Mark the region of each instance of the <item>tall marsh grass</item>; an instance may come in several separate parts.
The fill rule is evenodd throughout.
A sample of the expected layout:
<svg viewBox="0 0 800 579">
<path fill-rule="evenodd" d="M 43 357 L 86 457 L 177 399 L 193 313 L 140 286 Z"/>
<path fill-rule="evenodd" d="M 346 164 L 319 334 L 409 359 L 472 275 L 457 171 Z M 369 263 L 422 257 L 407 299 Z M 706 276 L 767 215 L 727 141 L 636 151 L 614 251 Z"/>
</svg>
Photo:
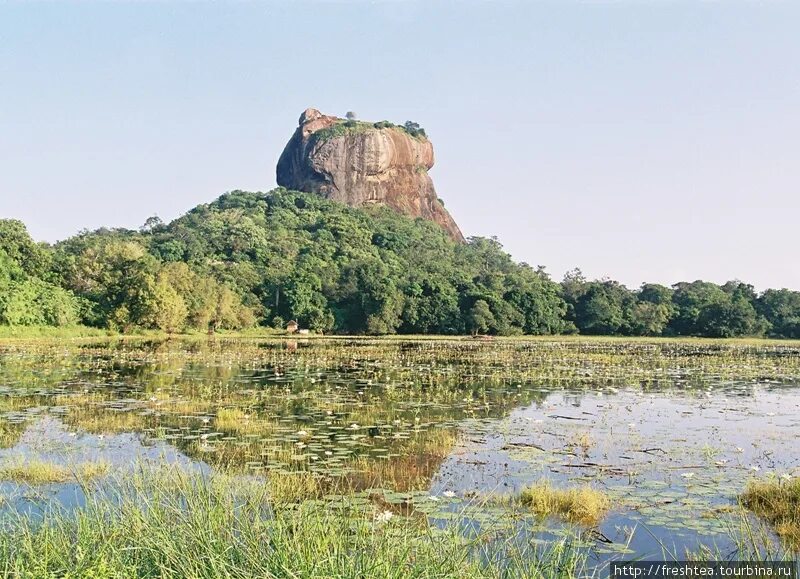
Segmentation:
<svg viewBox="0 0 800 579">
<path fill-rule="evenodd" d="M 771 524 L 779 536 L 794 550 L 800 552 L 800 477 L 786 480 L 774 479 L 754 481 L 749 484 L 740 498 L 743 505 Z"/>
<path fill-rule="evenodd" d="M 260 480 L 220 475 L 206 476 L 165 469 L 142 471 L 115 482 L 110 491 L 87 491 L 87 505 L 78 511 L 50 513 L 42 523 L 20 514 L 2 521 L 4 532 L 0 534 L 0 572 L 5 576 L 32 577 L 199 577 L 384 578 L 573 577 L 582 574 L 584 559 L 564 539 L 538 551 L 524 543 L 496 550 L 482 537 L 466 538 L 455 530 L 440 530 L 396 517 L 383 519 L 343 505 L 334 508 L 314 501 L 284 509 L 271 506 L 267 487 Z"/>
<path fill-rule="evenodd" d="M 588 485 L 563 489 L 555 488 L 547 481 L 541 481 L 522 490 L 519 496 L 519 501 L 535 513 L 541 516 L 559 516 L 571 522 L 592 526 L 597 525 L 603 518 L 611 507 L 611 500 L 606 494 Z"/>
</svg>

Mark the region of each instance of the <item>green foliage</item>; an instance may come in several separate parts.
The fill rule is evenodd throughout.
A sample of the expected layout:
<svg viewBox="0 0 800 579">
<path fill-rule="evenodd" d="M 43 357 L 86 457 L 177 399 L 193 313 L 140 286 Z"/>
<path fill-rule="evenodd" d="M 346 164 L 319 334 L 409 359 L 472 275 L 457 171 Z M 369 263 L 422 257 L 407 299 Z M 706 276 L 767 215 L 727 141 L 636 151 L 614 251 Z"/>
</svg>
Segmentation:
<svg viewBox="0 0 800 579">
<path fill-rule="evenodd" d="M 425 130 L 418 123 L 411 121 L 406 121 L 403 126 L 404 131 L 413 137 L 423 140 L 427 140 L 427 136 Z"/>
<path fill-rule="evenodd" d="M 319 331 L 361 334 L 422 333 L 465 333 L 468 314 L 477 299 L 485 300 L 495 322 L 486 330 L 495 333 L 551 333 L 564 327 L 561 318 L 566 308 L 557 285 L 542 271 L 515 264 L 496 241 L 476 238 L 465 245 L 452 243 L 436 225 L 422 220 L 411 220 L 383 207 L 356 210 L 312 195 L 278 189 L 267 194 L 232 192 L 207 205 L 201 206 L 145 238 L 152 256 L 207 274 L 230 287 L 244 305 L 251 308 L 262 324 L 272 324 L 274 319 L 296 319 L 302 327 Z"/>
<path fill-rule="evenodd" d="M 669 336 L 674 335 L 724 337 L 749 336 L 800 337 L 800 292 L 771 289 L 759 296 L 749 285 L 736 281 L 721 286 L 701 281 L 678 283 L 671 288 L 647 283 L 635 292 L 612 280 L 587 280 L 578 269 L 569 273 L 559 285 L 543 269 L 515 263 L 495 238 L 470 238 L 466 244 L 453 243 L 436 224 L 420 219 L 412 220 L 380 205 L 355 209 L 305 193 L 277 189 L 268 193 L 230 192 L 166 225 L 153 217 L 140 230 L 110 229 L 84 232 L 53 247 L 35 244 L 19 221 L 0 220 L 0 324 L 20 326 L 84 324 L 114 330 L 151 329 L 169 332 L 237 330 L 257 325 L 283 327 L 284 320 L 297 320 L 301 327 L 317 331 L 356 334 L 564 334 Z M 352 120 L 329 127 L 334 131 L 360 130 L 387 123 L 370 124 Z"/>
<path fill-rule="evenodd" d="M 568 305 L 568 316 L 582 334 L 611 334 L 651 336 L 672 335 L 715 337 L 723 338 L 747 336 L 762 336 L 777 322 L 781 328 L 771 334 L 777 337 L 791 337 L 795 328 L 791 312 L 798 312 L 792 305 L 794 293 L 783 289 L 781 295 L 771 290 L 759 298 L 751 286 L 737 281 L 731 281 L 722 286 L 701 281 L 679 283 L 670 288 L 656 284 L 644 284 L 638 292 L 632 292 L 616 282 L 607 280 L 590 282 L 584 279 L 579 270 L 568 273 L 561 285 Z"/>
<path fill-rule="evenodd" d="M 76 324 L 79 318 L 80 302 L 73 294 L 39 277 L 40 275 L 49 276 L 50 255 L 45 248 L 34 243 L 21 222 L 10 220 L 0 220 L 0 324 L 12 326 L 67 326 Z"/>
<path fill-rule="evenodd" d="M 28 278 L 22 281 L 13 282 L 0 289 L 0 324 L 15 326 L 66 326 L 75 325 L 79 319 L 79 302 L 70 292 L 37 278 Z"/>
<path fill-rule="evenodd" d="M 492 328 L 496 326 L 496 321 L 487 302 L 479 299 L 473 305 L 468 312 L 467 317 L 467 328 L 474 334 L 487 332 Z"/>
<path fill-rule="evenodd" d="M 770 325 L 770 336 L 784 338 L 800 338 L 800 292 L 784 289 L 776 290 L 770 289 L 763 293 L 756 303 L 756 308 Z"/>
<path fill-rule="evenodd" d="M 343 120 L 339 119 L 330 126 L 313 133 L 312 138 L 315 143 L 323 143 L 331 139 L 348 135 L 349 134 L 359 134 L 375 127 L 375 124 L 351 119 Z"/>
<path fill-rule="evenodd" d="M 767 327 L 765 320 L 757 314 L 754 304 L 756 297 L 750 286 L 736 282 L 729 282 L 721 287 L 708 282 L 697 281 L 690 283 L 679 283 L 674 286 L 673 303 L 676 309 L 675 317 L 670 323 L 670 328 L 675 335 L 691 335 L 717 337 L 728 337 L 752 335 L 762 335 Z"/>
<path fill-rule="evenodd" d="M 157 233 L 111 232 L 103 230 L 93 233 L 84 233 L 57 246 L 54 261 L 63 284 L 93 305 L 85 314 L 82 321 L 87 324 L 102 326 L 126 331 L 135 327 L 158 329 L 169 332 L 178 332 L 190 327 L 196 329 L 240 329 L 254 324 L 254 316 L 242 303 L 236 294 L 215 278 L 193 270 L 185 263 L 157 259 L 161 252 L 150 253 L 148 245 Z"/>
<path fill-rule="evenodd" d="M 4 252 L 10 260 L 18 265 L 26 274 L 36 277 L 45 277 L 50 267 L 49 259 L 50 255 L 45 247 L 34 242 L 30 236 L 25 226 L 21 221 L 9 219 L 0 219 L 0 251 Z"/>
</svg>

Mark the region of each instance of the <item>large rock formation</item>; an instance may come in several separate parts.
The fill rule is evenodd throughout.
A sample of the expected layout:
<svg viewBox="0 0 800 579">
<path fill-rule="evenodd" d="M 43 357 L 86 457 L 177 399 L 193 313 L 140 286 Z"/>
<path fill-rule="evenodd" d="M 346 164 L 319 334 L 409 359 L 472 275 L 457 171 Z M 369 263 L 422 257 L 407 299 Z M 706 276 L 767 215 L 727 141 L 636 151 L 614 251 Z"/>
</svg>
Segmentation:
<svg viewBox="0 0 800 579">
<path fill-rule="evenodd" d="M 329 199 L 357 207 L 373 203 L 386 205 L 408 216 L 419 217 L 436 222 L 455 240 L 464 242 L 463 235 L 437 196 L 431 179 L 427 172 L 434 164 L 433 145 L 423 136 L 414 136 L 402 128 L 386 123 L 365 123 L 324 115 L 315 109 L 307 109 L 299 118 L 299 126 L 282 153 L 277 166 L 277 183 L 285 188 L 317 193 Z"/>
</svg>

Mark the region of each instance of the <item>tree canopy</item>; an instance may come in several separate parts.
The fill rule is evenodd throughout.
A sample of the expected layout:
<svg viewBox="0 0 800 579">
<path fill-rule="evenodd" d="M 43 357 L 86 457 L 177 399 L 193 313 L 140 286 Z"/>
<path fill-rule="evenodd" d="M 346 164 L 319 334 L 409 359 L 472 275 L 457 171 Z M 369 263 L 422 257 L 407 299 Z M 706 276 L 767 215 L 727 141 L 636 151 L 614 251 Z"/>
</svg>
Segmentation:
<svg viewBox="0 0 800 579">
<path fill-rule="evenodd" d="M 0 323 L 15 325 L 67 325 L 81 323 L 124 331 L 138 327 L 168 331 L 238 329 L 258 325 L 281 327 L 289 319 L 315 331 L 354 334 L 548 334 L 571 333 L 610 335 L 772 336 L 800 339 L 800 293 L 788 290 L 769 290 L 758 296 L 751 286 L 734 280 L 721 286 L 704 281 L 682 282 L 669 287 L 649 283 L 634 291 L 613 280 L 588 280 L 576 269 L 557 284 L 543 269 L 514 262 L 496 239 L 475 237 L 462 244 L 451 241 L 435 223 L 407 218 L 385 207 L 352 208 L 306 193 L 277 189 L 268 193 L 230 192 L 167 224 L 153 216 L 139 230 L 107 229 L 81 233 L 53 246 L 34 243 L 21 222 L 0 219 Z"/>
</svg>

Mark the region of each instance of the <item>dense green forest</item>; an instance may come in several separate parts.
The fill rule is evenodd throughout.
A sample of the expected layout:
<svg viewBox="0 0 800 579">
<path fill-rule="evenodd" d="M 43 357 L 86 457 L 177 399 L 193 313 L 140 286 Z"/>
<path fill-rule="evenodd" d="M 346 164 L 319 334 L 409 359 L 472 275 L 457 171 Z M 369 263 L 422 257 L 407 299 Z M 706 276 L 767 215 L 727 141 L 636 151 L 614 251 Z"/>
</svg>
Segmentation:
<svg viewBox="0 0 800 579">
<path fill-rule="evenodd" d="M 769 290 L 758 295 L 750 285 L 734 280 L 721 286 L 701 281 L 664 286 L 649 283 L 634 291 L 612 280 L 586 280 L 577 269 L 558 284 L 542 269 L 514 262 L 495 239 L 470 238 L 467 244 L 454 243 L 432 222 L 409 219 L 381 206 L 356 209 L 321 199 L 316 195 L 278 189 L 268 193 L 230 192 L 168 224 L 151 217 L 140 230 L 106 229 L 83 233 L 52 246 L 34 242 L 20 221 L 0 220 L 0 323 L 7 325 L 89 325 L 123 331 L 146 327 L 168 331 L 238 329 L 259 325 L 281 328 L 289 319 L 315 331 L 355 334 L 423 333 L 442 334 L 484 333 L 505 335 L 576 333 L 606 335 L 687 336 L 766 336 L 800 338 L 800 291 Z"/>
</svg>

